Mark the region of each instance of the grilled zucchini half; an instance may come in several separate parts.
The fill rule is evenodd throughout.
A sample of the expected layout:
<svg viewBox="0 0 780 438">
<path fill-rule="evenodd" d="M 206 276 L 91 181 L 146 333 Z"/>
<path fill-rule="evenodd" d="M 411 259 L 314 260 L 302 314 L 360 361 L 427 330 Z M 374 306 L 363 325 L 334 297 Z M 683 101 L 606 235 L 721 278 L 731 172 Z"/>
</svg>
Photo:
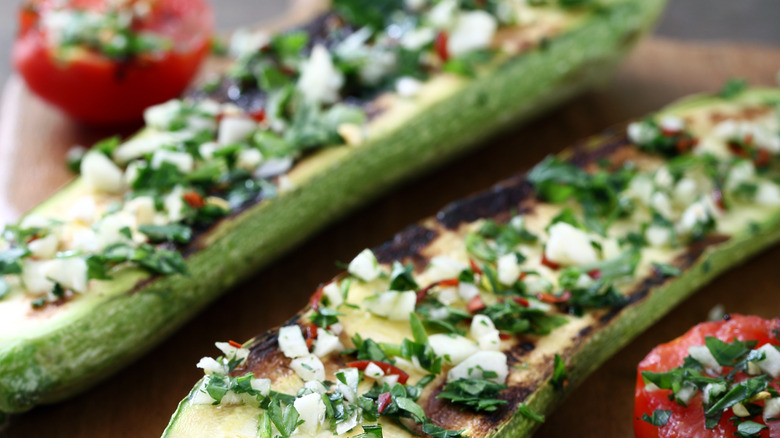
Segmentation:
<svg viewBox="0 0 780 438">
<path fill-rule="evenodd" d="M 525 120 L 601 80 L 660 13 L 664 0 L 619 0 L 600 2 L 543 2 L 532 5 L 515 1 L 460 2 L 359 2 L 335 0 L 334 9 L 296 29 L 273 36 L 240 33 L 234 48 L 239 58 L 222 77 L 184 99 L 147 110 L 147 127 L 130 141 L 103 141 L 84 156 L 80 164 L 82 175 L 5 232 L 0 243 L 0 412 L 22 412 L 38 404 L 55 402 L 86 389 L 152 347 L 232 285 L 328 223 L 397 182 L 449 158 L 494 130 Z"/>
<path fill-rule="evenodd" d="M 780 239 L 780 161 L 780 89 L 731 89 L 719 96 L 693 96 L 644 119 L 611 131 L 543 161 L 527 174 L 505 180 L 489 191 L 451 205 L 371 251 L 364 250 L 350 263 L 348 271 L 327 283 L 312 296 L 310 305 L 282 326 L 243 343 L 216 343 L 223 355 L 199 361 L 206 374 L 177 408 L 163 437 L 382 436 L 498 437 L 529 436 L 558 402 L 601 363 L 698 288 Z"/>
</svg>

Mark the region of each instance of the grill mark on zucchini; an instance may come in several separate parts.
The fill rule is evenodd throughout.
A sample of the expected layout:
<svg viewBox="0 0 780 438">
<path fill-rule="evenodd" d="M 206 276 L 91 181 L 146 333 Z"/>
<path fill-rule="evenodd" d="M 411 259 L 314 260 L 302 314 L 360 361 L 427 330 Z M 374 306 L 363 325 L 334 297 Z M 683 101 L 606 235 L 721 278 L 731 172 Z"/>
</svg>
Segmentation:
<svg viewBox="0 0 780 438">
<path fill-rule="evenodd" d="M 497 185 L 488 191 L 453 203 L 449 205 L 436 215 L 437 221 L 447 229 L 454 230 L 461 224 L 471 222 L 483 218 L 490 218 L 499 219 L 499 216 L 506 216 L 514 207 L 520 215 L 530 211 L 530 206 L 524 205 L 533 198 L 533 187 L 524 177 L 519 175 L 510 178 Z"/>
<path fill-rule="evenodd" d="M 380 263 L 390 263 L 394 260 L 407 260 L 411 259 L 418 271 L 422 271 L 427 263 L 428 258 L 423 255 L 423 250 L 440 235 L 437 231 L 420 224 L 409 226 L 391 240 L 381 245 L 374 250 L 374 253 Z"/>
</svg>

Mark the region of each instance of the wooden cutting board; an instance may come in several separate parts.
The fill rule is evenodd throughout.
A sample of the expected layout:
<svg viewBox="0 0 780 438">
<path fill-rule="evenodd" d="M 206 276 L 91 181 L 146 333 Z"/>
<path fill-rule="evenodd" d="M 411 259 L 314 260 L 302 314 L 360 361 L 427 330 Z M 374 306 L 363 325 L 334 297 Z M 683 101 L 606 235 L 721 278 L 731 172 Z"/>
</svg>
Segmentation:
<svg viewBox="0 0 780 438">
<path fill-rule="evenodd" d="M 202 373 L 194 366 L 201 356 L 217 354 L 213 341 L 232 339 L 242 341 L 279 324 L 302 307 L 318 284 L 339 272 L 333 261 L 345 261 L 365 247 L 377 245 L 408 224 L 432 214 L 448 202 L 486 188 L 502 178 L 530 167 L 549 153 L 555 153 L 579 139 L 632 117 L 639 117 L 689 93 L 716 90 L 730 77 L 740 76 L 757 85 L 773 85 L 780 62 L 780 50 L 736 45 L 708 45 L 656 39 L 643 42 L 614 77 L 600 90 L 589 93 L 533 123 L 493 137 L 474 152 L 429 175 L 408 183 L 326 230 L 235 289 L 159 347 L 122 372 L 72 400 L 12 418 L 4 437 L 159 437 L 176 405 Z M 780 288 L 780 271 L 777 266 L 780 248 L 773 249 L 723 276 L 691 298 L 603 366 L 550 417 L 537 435 L 543 437 L 631 437 L 632 402 L 636 363 L 656 344 L 672 339 L 705 318 L 712 307 L 721 303 L 728 312 L 757 314 L 767 317 L 780 316 L 780 300 L 775 299 Z M 104 134 L 71 124 L 36 100 L 15 77 L 6 87 L 0 120 L 0 218 L 12 218 L 39 202 L 69 178 L 63 167 L 63 156 L 73 142 L 86 144 Z"/>
</svg>

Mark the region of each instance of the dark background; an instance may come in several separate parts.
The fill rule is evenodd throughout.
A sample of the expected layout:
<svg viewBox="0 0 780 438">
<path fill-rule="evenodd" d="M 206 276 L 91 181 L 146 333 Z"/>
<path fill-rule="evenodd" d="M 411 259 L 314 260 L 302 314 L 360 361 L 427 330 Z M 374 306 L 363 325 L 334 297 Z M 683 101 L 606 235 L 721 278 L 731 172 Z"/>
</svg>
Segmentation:
<svg viewBox="0 0 780 438">
<path fill-rule="evenodd" d="M 745 42 L 756 42 L 768 45 L 780 45 L 780 0 L 670 0 L 670 4 L 656 31 L 657 35 L 676 38 L 703 40 L 725 40 Z M 283 12 L 290 0 L 210 0 L 217 11 L 217 25 L 220 30 L 225 31 L 244 25 L 269 20 Z M 10 47 L 16 30 L 15 13 L 19 0 L 0 0 L 0 80 L 4 80 L 10 72 Z"/>
</svg>

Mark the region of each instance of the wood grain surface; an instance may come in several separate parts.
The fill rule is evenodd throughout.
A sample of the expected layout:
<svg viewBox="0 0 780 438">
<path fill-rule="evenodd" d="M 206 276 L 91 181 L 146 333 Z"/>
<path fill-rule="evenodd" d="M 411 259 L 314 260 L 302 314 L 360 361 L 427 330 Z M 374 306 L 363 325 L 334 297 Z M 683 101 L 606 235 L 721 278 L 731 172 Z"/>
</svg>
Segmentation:
<svg viewBox="0 0 780 438">
<path fill-rule="evenodd" d="M 381 243 L 403 227 L 437 211 L 448 202 L 486 188 L 504 177 L 529 168 L 549 153 L 555 153 L 579 139 L 630 118 L 639 117 L 689 93 L 716 90 L 730 77 L 741 76 L 754 84 L 773 85 L 780 62 L 780 50 L 732 45 L 703 45 L 655 39 L 642 43 L 606 87 L 581 97 L 529 125 L 505 132 L 485 142 L 479 150 L 397 189 L 326 230 L 238 287 L 137 363 L 72 400 L 12 418 L 2 437 L 158 437 L 179 401 L 202 374 L 194 365 L 201 356 L 215 355 L 214 340 L 245 340 L 282 322 L 302 306 L 318 284 L 339 272 L 333 261 L 345 261 L 365 247 Z M 632 403 L 636 364 L 654 345 L 682 334 L 688 327 L 705 319 L 712 306 L 722 303 L 728 312 L 757 314 L 767 317 L 780 316 L 780 301 L 775 298 L 780 287 L 780 270 L 776 268 L 780 247 L 767 252 L 716 280 L 624 349 L 584 383 L 541 428 L 537 437 L 631 437 Z M 69 177 L 62 169 L 62 156 L 73 142 L 88 142 L 99 135 L 66 122 L 35 99 L 17 82 L 11 82 L 6 89 L 0 124 L 0 217 L 11 218 L 43 199 Z"/>
</svg>

